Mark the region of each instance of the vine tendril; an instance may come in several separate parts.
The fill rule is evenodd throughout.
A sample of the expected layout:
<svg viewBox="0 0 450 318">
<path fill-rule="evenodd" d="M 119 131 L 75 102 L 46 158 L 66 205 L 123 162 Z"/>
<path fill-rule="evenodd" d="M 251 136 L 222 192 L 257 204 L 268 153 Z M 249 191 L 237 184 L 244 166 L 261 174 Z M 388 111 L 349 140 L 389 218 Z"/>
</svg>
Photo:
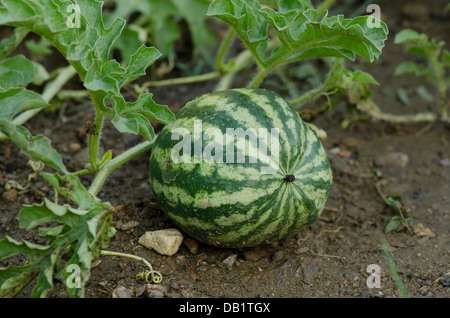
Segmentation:
<svg viewBox="0 0 450 318">
<path fill-rule="evenodd" d="M 148 283 L 152 283 L 157 284 L 161 283 L 162 279 L 162 274 L 157 271 L 153 270 L 152 265 L 146 260 L 145 259 L 135 255 L 123 253 L 104 250 L 101 250 L 100 253 L 101 255 L 114 256 L 120 256 L 129 258 L 137 260 L 142 262 L 150 269 L 148 270 L 140 273 L 136 275 L 136 279 L 138 280 L 140 279 L 144 280 Z"/>
</svg>

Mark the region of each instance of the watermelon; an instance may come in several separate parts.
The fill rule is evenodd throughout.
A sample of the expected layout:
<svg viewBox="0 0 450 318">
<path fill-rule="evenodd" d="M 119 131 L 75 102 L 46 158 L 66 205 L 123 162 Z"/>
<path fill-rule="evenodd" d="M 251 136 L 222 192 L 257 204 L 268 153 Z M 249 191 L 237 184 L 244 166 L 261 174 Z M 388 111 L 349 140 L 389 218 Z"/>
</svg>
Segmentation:
<svg viewBox="0 0 450 318">
<path fill-rule="evenodd" d="M 210 245 L 230 248 L 255 246 L 280 240 L 296 233 L 315 222 L 323 210 L 332 186 L 332 174 L 328 158 L 320 140 L 312 128 L 301 119 L 288 102 L 274 92 L 262 89 L 231 89 L 203 95 L 187 103 L 176 115 L 176 121 L 164 127 L 155 140 L 149 163 L 151 188 L 156 198 L 170 219 L 184 232 L 195 239 Z"/>
</svg>

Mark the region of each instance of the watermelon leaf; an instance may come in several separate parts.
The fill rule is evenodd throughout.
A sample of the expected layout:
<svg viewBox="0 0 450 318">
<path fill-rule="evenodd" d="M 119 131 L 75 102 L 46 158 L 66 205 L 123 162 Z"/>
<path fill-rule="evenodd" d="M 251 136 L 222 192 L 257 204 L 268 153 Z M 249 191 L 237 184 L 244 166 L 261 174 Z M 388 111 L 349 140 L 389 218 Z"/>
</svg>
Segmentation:
<svg viewBox="0 0 450 318">
<path fill-rule="evenodd" d="M 257 0 L 215 0 L 211 4 L 207 14 L 222 19 L 233 28 L 255 58 L 260 67 L 270 67 L 275 64 L 286 63 L 295 61 L 310 57 L 331 56 L 354 60 L 359 55 L 371 62 L 377 59 L 381 53 L 384 43 L 387 38 L 388 30 L 386 24 L 380 21 L 380 28 L 368 27 L 368 17 L 359 17 L 352 19 L 345 19 L 342 15 L 327 17 L 327 12 L 319 18 L 319 12 L 304 2 L 281 1 L 278 12 L 270 8 L 262 8 Z M 269 52 L 267 48 L 269 39 L 268 33 L 269 25 L 274 30 L 281 45 Z"/>
<path fill-rule="evenodd" d="M 46 106 L 47 104 L 40 95 L 34 92 L 21 87 L 19 88 L 12 88 L 5 91 L 0 91 L 0 102 L 1 106 L 0 111 L 0 119 L 4 119 L 9 121 L 13 119 L 13 117 L 22 112 L 32 109 L 41 108 Z"/>
<path fill-rule="evenodd" d="M 40 245 L 25 241 L 17 241 L 7 236 L 0 241 L 0 260 L 4 260 L 17 255 L 21 255 L 27 258 L 28 262 L 22 266 L 9 266 L 5 268 L 0 268 L 0 297 L 13 297 L 36 277 L 38 278 L 31 294 L 32 297 L 44 297 L 53 287 L 53 278 L 64 279 L 69 293 L 73 297 L 83 297 L 85 284 L 89 278 L 92 260 L 99 255 L 101 247 L 109 240 L 114 233 L 110 211 L 110 205 L 106 203 L 95 203 L 89 210 L 80 210 L 56 204 L 45 198 L 43 203 L 23 207 L 19 214 L 19 224 L 21 228 L 29 230 L 53 222 L 59 223 L 51 227 L 42 227 L 40 232 L 51 238 L 49 245 Z M 72 264 L 78 272 L 77 280 L 71 280 L 71 271 L 68 270 Z M 64 255 L 67 250 L 73 251 L 72 258 L 63 261 Z"/>
<path fill-rule="evenodd" d="M 14 29 L 13 33 L 10 38 L 8 38 L 1 40 L 0 45 L 0 61 L 7 57 L 22 41 L 27 35 L 30 32 L 25 28 L 24 28 L 19 27 Z"/>
<path fill-rule="evenodd" d="M 394 75 L 412 74 L 423 77 L 435 86 L 439 94 L 439 98 L 440 114 L 442 119 L 448 120 L 447 99 L 447 90 L 450 83 L 450 53 L 444 49 L 445 41 L 436 41 L 436 39 L 429 39 L 428 35 L 423 33 L 419 33 L 411 29 L 404 29 L 396 35 L 394 43 L 406 45 L 405 52 L 411 54 L 418 56 L 422 58 L 422 63 L 406 61 L 397 66 Z"/>
<path fill-rule="evenodd" d="M 0 63 L 0 89 L 4 89 L 3 90 L 20 86 L 25 85 L 33 81 L 35 74 L 34 68 L 32 62 L 22 55 L 17 55 L 9 59 L 5 60 Z"/>
<path fill-rule="evenodd" d="M 6 120 L 2 119 L 0 121 L 0 131 L 9 137 L 9 139 L 25 153 L 34 159 L 41 161 L 46 165 L 60 172 L 68 172 L 59 153 L 55 149 L 51 147 L 51 143 L 50 139 L 43 135 L 32 136 L 30 132 L 25 127 L 18 125 L 16 125 Z"/>
<path fill-rule="evenodd" d="M 174 121 L 175 117 L 167 106 L 159 105 L 154 102 L 152 98 L 152 94 L 148 93 L 146 94 L 141 94 L 136 102 L 133 103 L 127 102 L 121 97 L 115 97 L 113 100 L 113 106 L 115 115 L 112 121 L 113 125 L 120 131 L 135 134 L 139 133 L 149 141 L 154 141 L 155 134 L 152 125 L 150 124 L 150 120 L 157 121 L 164 124 L 168 124 Z"/>
</svg>

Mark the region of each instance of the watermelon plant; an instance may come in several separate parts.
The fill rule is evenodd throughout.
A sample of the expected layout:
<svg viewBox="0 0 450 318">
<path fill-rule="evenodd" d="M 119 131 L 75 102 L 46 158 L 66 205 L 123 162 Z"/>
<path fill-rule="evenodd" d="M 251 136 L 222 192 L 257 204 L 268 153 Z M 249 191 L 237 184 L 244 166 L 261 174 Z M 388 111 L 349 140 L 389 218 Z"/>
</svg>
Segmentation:
<svg viewBox="0 0 450 318">
<path fill-rule="evenodd" d="M 102 2 L 94 0 L 1 0 L 0 5 L 0 25 L 14 28 L 11 37 L 0 42 L 0 138 L 8 139 L 34 161 L 40 161 L 46 167 L 36 172 L 54 189 L 54 197 L 45 197 L 42 202 L 24 206 L 19 213 L 19 226 L 27 231 L 34 230 L 46 243 L 38 243 L 5 236 L 0 241 L 0 261 L 7 266 L 0 268 L 0 297 L 13 297 L 34 280 L 31 297 L 45 297 L 52 288 L 54 278 L 64 282 L 71 297 L 83 297 L 93 260 L 101 254 L 112 255 L 105 249 L 115 232 L 112 222 L 115 207 L 98 194 L 111 172 L 154 147 L 150 162 L 150 177 L 153 188 L 169 216 L 187 233 L 209 244 L 232 247 L 260 244 L 290 235 L 316 220 L 324 206 L 331 187 L 331 170 L 324 150 L 313 126 L 303 122 L 288 102 L 276 94 L 259 88 L 265 78 L 279 66 L 314 58 L 328 59 L 333 67 L 323 88 L 307 95 L 302 101 L 327 94 L 334 89 L 340 75 L 345 74 L 347 87 L 372 80 L 366 73 L 345 71 L 343 59 L 354 61 L 358 55 L 372 63 L 380 56 L 388 31 L 384 22 L 375 28 L 368 23 L 369 17 L 345 18 L 341 15 L 329 16 L 325 5 L 317 11 L 309 0 L 288 0 L 270 1 L 271 6 L 263 6 L 256 0 L 214 0 L 209 5 L 206 17 L 217 19 L 229 26 L 216 55 L 216 71 L 192 78 L 175 79 L 162 84 L 176 84 L 216 78 L 221 78 L 215 91 L 189 102 L 176 117 L 167 106 L 158 104 L 145 87 L 133 85 L 161 55 L 157 48 L 142 45 L 125 61 L 120 63 L 113 57 L 112 50 L 124 34 L 126 21 L 119 17 L 107 24 L 103 20 Z M 53 98 L 66 82 L 77 75 L 92 102 L 95 120 L 86 124 L 89 160 L 81 170 L 71 171 L 65 164 L 49 138 L 41 134 L 34 136 L 22 124 L 52 103 Z M 55 48 L 68 63 L 44 88 L 41 94 L 31 84 L 38 74 L 36 65 L 22 55 L 9 56 L 30 31 L 45 40 L 42 46 Z M 114 157 L 110 150 L 98 156 L 104 121 L 109 121 L 120 133 L 140 134 L 145 140 Z M 255 138 L 250 132 L 243 142 L 230 146 L 230 152 L 237 162 L 220 164 L 220 138 L 199 145 L 199 141 L 211 139 L 210 132 L 227 134 L 227 129 L 259 132 Z M 236 74 L 255 63 L 258 71 L 248 85 L 239 89 L 229 89 Z M 199 133 L 203 138 L 187 138 L 185 143 L 173 144 L 174 130 L 181 137 L 198 118 L 201 122 Z M 236 57 L 228 57 L 229 48 L 236 34 L 247 48 Z M 138 94 L 134 100 L 123 94 L 126 87 L 134 87 Z M 157 136 L 150 121 L 159 122 L 167 127 Z M 195 150 L 192 156 L 186 151 L 181 156 L 172 150 L 181 146 Z M 27 261 L 11 264 L 7 260 L 20 254 Z M 80 269 L 76 285 L 71 279 L 74 266 Z M 171 162 L 184 159 L 200 160 L 189 164 Z M 90 176 L 90 185 L 83 184 L 80 176 Z M 209 163 L 197 152 L 209 154 Z M 249 161 L 238 161 L 247 156 Z M 258 168 L 267 168 L 263 174 Z"/>
</svg>

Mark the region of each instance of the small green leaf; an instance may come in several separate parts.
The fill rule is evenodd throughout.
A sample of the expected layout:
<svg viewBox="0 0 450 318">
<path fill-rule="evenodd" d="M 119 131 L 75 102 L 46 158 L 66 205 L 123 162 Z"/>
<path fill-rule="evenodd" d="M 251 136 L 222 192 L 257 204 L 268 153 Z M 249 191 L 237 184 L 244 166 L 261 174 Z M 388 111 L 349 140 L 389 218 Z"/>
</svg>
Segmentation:
<svg viewBox="0 0 450 318">
<path fill-rule="evenodd" d="M 159 58 L 161 54 L 156 48 L 152 47 L 147 47 L 143 44 L 133 56 L 132 54 L 130 62 L 124 73 L 120 75 L 119 80 L 120 82 L 119 87 L 122 87 L 128 83 L 146 74 L 145 70 Z"/>
<path fill-rule="evenodd" d="M 0 61 L 7 57 L 22 41 L 28 34 L 30 32 L 26 28 L 18 27 L 14 29 L 13 33 L 10 38 L 6 38 L 0 41 Z"/>
<path fill-rule="evenodd" d="M 371 74 L 358 70 L 354 72 L 353 73 L 353 81 L 357 83 L 371 84 L 375 85 L 379 85 L 379 84 L 374 78 Z"/>
<path fill-rule="evenodd" d="M 4 119 L 9 121 L 13 119 L 13 117 L 22 112 L 32 109 L 41 108 L 46 106 L 47 102 L 42 99 L 41 95 L 23 88 L 12 88 L 5 91 L 0 91 L 0 120 Z"/>
<path fill-rule="evenodd" d="M 396 91 L 396 95 L 398 100 L 403 104 L 409 104 L 409 99 L 408 94 L 406 90 L 402 88 L 398 88 Z"/>
<path fill-rule="evenodd" d="M 6 89 L 13 88 L 18 86 L 25 85 L 33 81 L 35 75 L 34 71 L 34 67 L 31 61 L 22 55 L 18 55 L 8 59 L 0 62 L 0 89 Z"/>
<path fill-rule="evenodd" d="M 442 61 L 445 67 L 450 68 L 450 52 L 448 50 L 444 50 L 443 53 Z"/>
<path fill-rule="evenodd" d="M 32 54 L 34 56 L 39 56 L 48 55 L 52 53 L 52 51 L 50 47 L 51 45 L 46 38 L 42 38 L 37 42 L 33 40 L 29 40 L 25 42 L 25 45 Z"/>
<path fill-rule="evenodd" d="M 194 47 L 193 56 L 195 56 L 201 48 L 206 47 L 213 48 L 216 42 L 216 38 L 213 32 L 209 28 L 205 20 L 207 18 L 206 14 L 210 3 L 208 0 L 192 0 L 188 1 L 184 0 L 171 0 L 177 11 L 177 16 L 180 16 L 187 24 L 191 35 Z"/>
<path fill-rule="evenodd" d="M 90 194 L 87 190 L 82 184 L 78 177 L 71 174 L 67 174 L 61 177 L 59 174 L 50 174 L 46 172 L 41 172 L 41 176 L 49 182 L 57 192 L 67 198 L 76 203 L 79 207 L 79 209 L 84 210 L 92 208 L 96 204 L 98 200 Z M 58 214 L 56 210 L 52 212 Z"/>
<path fill-rule="evenodd" d="M 166 124 L 174 121 L 175 117 L 174 115 L 167 106 L 159 105 L 154 102 L 152 98 L 152 94 L 146 93 L 148 94 L 141 94 L 136 102 L 133 103 L 125 102 L 122 96 L 113 98 L 113 106 L 115 115 L 112 121 L 113 125 L 121 132 L 140 134 L 145 138 L 151 142 L 154 138 L 155 134 L 150 122 L 150 120 L 157 121 Z"/>
<path fill-rule="evenodd" d="M 110 150 L 108 150 L 104 155 L 99 165 L 99 170 L 105 166 L 110 160 L 111 162 L 112 156 L 112 151 Z"/>
<path fill-rule="evenodd" d="M 441 41 L 437 43 L 435 39 L 429 40 L 427 35 L 423 33 L 419 33 L 411 29 L 404 29 L 396 35 L 394 42 L 396 44 L 404 44 L 408 45 L 406 49 L 406 53 L 414 54 L 422 57 L 427 59 L 431 57 L 433 58 L 437 58 L 440 52 L 445 44 L 445 42 Z"/>
<path fill-rule="evenodd" d="M 425 101 L 429 102 L 433 102 L 434 101 L 434 97 L 428 90 L 425 86 L 421 85 L 415 89 L 415 90 L 418 95 Z"/>
<path fill-rule="evenodd" d="M 421 40 L 421 35 L 417 32 L 411 29 L 405 29 L 396 34 L 394 42 L 395 44 L 410 43 L 414 43 Z"/>
<path fill-rule="evenodd" d="M 385 233 L 388 233 L 396 230 L 401 224 L 400 220 L 397 220 L 399 219 L 393 217 L 388 223 L 385 228 Z"/>
<path fill-rule="evenodd" d="M 46 165 L 58 171 L 63 172 L 67 171 L 61 157 L 57 151 L 51 147 L 51 140 L 42 135 L 32 136 L 28 130 L 22 126 L 11 123 L 6 120 L 2 119 L 0 121 L 0 131 L 1 131 L 10 138 L 9 139 L 25 153 L 34 159 L 42 162 Z"/>
</svg>

